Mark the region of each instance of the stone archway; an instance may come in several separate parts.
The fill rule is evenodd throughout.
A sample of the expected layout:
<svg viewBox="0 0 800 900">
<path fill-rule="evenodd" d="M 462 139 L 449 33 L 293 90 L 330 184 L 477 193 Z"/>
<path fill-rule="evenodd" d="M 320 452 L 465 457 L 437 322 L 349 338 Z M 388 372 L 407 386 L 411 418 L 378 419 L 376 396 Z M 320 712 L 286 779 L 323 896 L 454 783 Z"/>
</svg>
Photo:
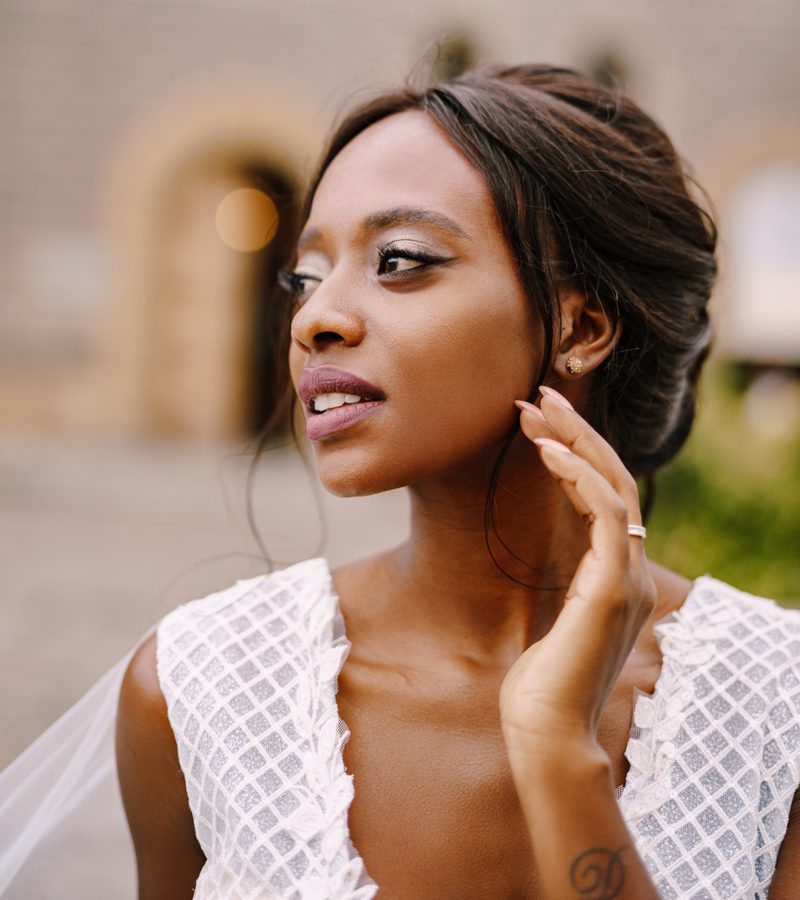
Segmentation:
<svg viewBox="0 0 800 900">
<path fill-rule="evenodd" d="M 268 298 L 263 286 L 277 260 L 273 251 L 293 226 L 297 192 L 318 155 L 324 132 L 308 112 L 314 107 L 309 99 L 288 98 L 284 91 L 279 102 L 264 89 L 265 79 L 256 84 L 239 79 L 198 86 L 166 100 L 152 116 L 132 129 L 107 180 L 104 195 L 113 267 L 107 317 L 105 357 L 107 425 L 121 433 L 182 435 L 203 438 L 236 438 L 255 431 L 269 402 L 257 379 L 263 374 L 254 343 L 253 327 L 259 327 Z M 214 224 L 220 201 L 234 190 L 250 186 L 274 195 L 280 213 L 277 238 L 260 251 L 238 251 L 224 244 Z"/>
<path fill-rule="evenodd" d="M 146 369 L 144 382 L 146 430 L 153 434 L 215 439 L 256 434 L 276 399 L 264 358 L 276 270 L 281 260 L 281 252 L 294 227 L 296 189 L 285 174 L 240 156 L 234 147 L 193 160 L 164 186 L 160 212 L 154 225 L 152 276 L 145 301 L 147 305 Z"/>
</svg>

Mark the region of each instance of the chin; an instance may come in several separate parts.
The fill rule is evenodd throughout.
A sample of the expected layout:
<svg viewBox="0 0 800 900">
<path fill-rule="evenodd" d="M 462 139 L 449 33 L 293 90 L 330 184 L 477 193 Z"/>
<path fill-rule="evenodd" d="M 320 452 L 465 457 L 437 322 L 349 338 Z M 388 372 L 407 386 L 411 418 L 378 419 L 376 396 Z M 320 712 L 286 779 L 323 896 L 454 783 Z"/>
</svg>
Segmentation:
<svg viewBox="0 0 800 900">
<path fill-rule="evenodd" d="M 373 456 L 356 452 L 345 452 L 338 450 L 329 454 L 324 451 L 316 450 L 316 465 L 319 479 L 324 488 L 335 496 L 346 498 L 367 496 L 392 490 L 406 486 L 410 483 L 401 467 L 385 459 L 379 461 Z"/>
<path fill-rule="evenodd" d="M 320 480 L 324 488 L 332 495 L 344 498 L 361 497 L 376 494 L 406 486 L 406 482 L 402 480 L 389 480 L 377 477 L 375 473 L 363 470 L 357 470 L 349 469 L 338 472 L 323 471 L 320 467 L 318 471 Z"/>
</svg>

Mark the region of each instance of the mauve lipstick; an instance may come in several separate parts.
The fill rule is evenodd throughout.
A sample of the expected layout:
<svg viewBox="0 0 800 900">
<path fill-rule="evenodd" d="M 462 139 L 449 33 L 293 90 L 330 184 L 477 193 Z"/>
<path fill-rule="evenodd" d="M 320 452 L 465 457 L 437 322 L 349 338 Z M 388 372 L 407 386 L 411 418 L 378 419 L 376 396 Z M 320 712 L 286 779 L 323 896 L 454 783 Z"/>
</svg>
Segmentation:
<svg viewBox="0 0 800 900">
<path fill-rule="evenodd" d="M 351 426 L 381 407 L 386 398 L 381 390 L 358 376 L 344 370 L 328 365 L 303 370 L 299 377 L 297 391 L 307 410 L 306 427 L 309 439 L 314 440 L 334 434 Z M 312 399 L 316 396 L 327 393 L 355 394 L 362 397 L 362 401 L 356 404 L 349 404 L 320 413 L 314 413 Z"/>
</svg>

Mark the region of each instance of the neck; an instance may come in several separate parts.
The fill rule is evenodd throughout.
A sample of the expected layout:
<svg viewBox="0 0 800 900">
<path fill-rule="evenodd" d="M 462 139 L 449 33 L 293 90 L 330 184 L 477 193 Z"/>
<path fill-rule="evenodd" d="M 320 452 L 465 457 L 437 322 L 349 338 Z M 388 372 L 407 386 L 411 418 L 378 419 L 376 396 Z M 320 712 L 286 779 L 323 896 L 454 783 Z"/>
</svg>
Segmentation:
<svg viewBox="0 0 800 900">
<path fill-rule="evenodd" d="M 564 595 L 579 561 L 589 545 L 586 529 L 560 488 L 545 471 L 534 450 L 523 437 L 517 436 L 503 465 L 494 498 L 495 528 L 484 524 L 490 466 L 411 487 L 411 526 L 409 540 L 384 558 L 382 624 L 401 630 L 406 629 L 429 644 L 432 651 L 454 652 L 480 663 L 510 661 L 549 630 L 563 605 Z"/>
</svg>

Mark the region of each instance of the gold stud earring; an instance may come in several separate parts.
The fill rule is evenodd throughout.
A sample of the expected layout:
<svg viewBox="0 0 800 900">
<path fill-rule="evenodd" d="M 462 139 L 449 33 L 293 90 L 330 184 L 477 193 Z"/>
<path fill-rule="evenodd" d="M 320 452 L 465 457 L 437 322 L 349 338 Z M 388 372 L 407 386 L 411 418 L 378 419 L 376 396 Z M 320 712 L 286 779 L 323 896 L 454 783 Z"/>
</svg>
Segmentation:
<svg viewBox="0 0 800 900">
<path fill-rule="evenodd" d="M 565 366 L 568 372 L 573 375 L 581 372 L 583 365 L 581 359 L 575 356 L 570 356 L 566 361 Z"/>
</svg>

